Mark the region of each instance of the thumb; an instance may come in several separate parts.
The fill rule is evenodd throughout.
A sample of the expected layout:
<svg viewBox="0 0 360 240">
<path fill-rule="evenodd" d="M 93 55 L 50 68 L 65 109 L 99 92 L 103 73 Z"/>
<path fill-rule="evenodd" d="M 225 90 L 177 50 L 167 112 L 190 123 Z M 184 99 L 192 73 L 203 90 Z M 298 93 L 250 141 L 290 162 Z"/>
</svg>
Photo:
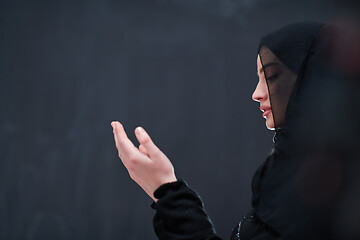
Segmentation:
<svg viewBox="0 0 360 240">
<path fill-rule="evenodd" d="M 160 152 L 159 148 L 155 145 L 146 131 L 141 127 L 137 127 L 135 130 L 135 134 L 140 144 L 147 153 L 148 154 L 150 158 L 154 156 Z"/>
</svg>

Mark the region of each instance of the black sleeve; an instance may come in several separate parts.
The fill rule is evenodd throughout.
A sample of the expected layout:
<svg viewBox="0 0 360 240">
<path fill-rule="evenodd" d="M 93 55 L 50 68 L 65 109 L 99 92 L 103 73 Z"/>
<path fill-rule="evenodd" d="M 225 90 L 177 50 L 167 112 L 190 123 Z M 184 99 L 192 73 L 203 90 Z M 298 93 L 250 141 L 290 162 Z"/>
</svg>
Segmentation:
<svg viewBox="0 0 360 240">
<path fill-rule="evenodd" d="M 154 193 L 154 195 L 159 201 L 152 203 L 151 207 L 157 211 L 153 219 L 153 225 L 156 234 L 160 240 L 221 240 L 220 236 L 217 236 L 212 223 L 206 212 L 202 201 L 199 195 L 188 186 L 183 180 L 179 179 L 178 181 L 164 184 L 157 189 Z"/>
</svg>

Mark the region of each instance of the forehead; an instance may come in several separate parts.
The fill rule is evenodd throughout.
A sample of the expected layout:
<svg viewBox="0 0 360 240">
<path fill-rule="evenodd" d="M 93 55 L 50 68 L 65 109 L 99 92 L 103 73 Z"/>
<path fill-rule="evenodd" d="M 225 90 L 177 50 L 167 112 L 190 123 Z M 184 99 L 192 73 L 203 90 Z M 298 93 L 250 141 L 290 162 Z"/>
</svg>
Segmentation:
<svg viewBox="0 0 360 240">
<path fill-rule="evenodd" d="M 258 53 L 257 58 L 257 75 L 261 74 L 262 72 L 263 74 L 263 68 L 260 56 Z"/>
</svg>

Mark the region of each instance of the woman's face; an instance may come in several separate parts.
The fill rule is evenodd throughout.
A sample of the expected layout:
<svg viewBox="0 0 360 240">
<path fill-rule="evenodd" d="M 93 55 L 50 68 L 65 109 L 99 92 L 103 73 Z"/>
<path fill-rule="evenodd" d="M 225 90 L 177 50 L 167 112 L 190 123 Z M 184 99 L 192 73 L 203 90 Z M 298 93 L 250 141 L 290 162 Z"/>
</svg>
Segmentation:
<svg viewBox="0 0 360 240">
<path fill-rule="evenodd" d="M 260 103 L 260 109 L 263 113 L 263 116 L 266 120 L 266 125 L 269 130 L 275 130 L 275 126 L 273 116 L 271 109 L 269 94 L 267 85 L 264 72 L 262 66 L 260 59 L 260 57 L 258 54 L 257 61 L 257 73 L 259 77 L 259 81 L 254 92 L 253 91 L 252 98 L 253 100 Z"/>
</svg>

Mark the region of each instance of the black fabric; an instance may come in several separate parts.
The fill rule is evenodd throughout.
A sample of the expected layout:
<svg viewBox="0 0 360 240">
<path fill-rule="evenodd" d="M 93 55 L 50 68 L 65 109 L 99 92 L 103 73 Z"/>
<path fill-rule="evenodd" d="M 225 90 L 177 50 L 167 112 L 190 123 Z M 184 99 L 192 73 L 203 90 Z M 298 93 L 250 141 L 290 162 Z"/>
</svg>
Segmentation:
<svg viewBox="0 0 360 240">
<path fill-rule="evenodd" d="M 280 29 L 262 37 L 260 41 L 258 52 L 263 68 L 269 91 L 270 99 L 275 126 L 276 130 L 282 127 L 284 122 L 289 99 L 293 89 L 294 89 L 297 78 L 302 68 L 311 46 L 319 29 L 323 25 L 320 23 L 298 23 L 286 26 Z"/>
<path fill-rule="evenodd" d="M 349 41 L 338 41 L 348 35 L 346 30 L 340 26 L 309 22 L 290 25 L 275 31 L 262 38 L 259 48 L 259 53 L 269 91 L 270 101 L 276 128 L 280 132 L 274 144 L 274 153 L 261 167 L 256 175 L 252 204 L 259 218 L 286 239 L 360 239 L 360 230 L 353 224 L 360 221 L 360 195 L 357 190 L 360 186 L 359 169 L 360 158 L 357 152 L 360 145 L 359 137 L 360 129 L 359 99 L 358 95 L 360 91 L 359 71 L 360 67 L 352 62 L 357 68 L 352 67 L 350 72 L 342 60 L 357 59 L 352 51 L 342 51 L 342 49 L 357 49 L 360 41 L 351 41 L 355 45 L 343 44 Z M 342 54 L 340 59 L 338 52 Z"/>
<path fill-rule="evenodd" d="M 267 158 L 256 171 L 252 180 L 252 209 L 234 228 L 231 235 L 231 240 L 282 239 L 360 239 L 360 153 L 360 110 L 360 61 L 356 62 L 360 57 L 360 34 L 349 34 L 348 30 L 341 27 L 320 23 L 307 22 L 288 25 L 265 36 L 261 39 L 258 50 L 268 87 L 275 126 L 274 144 Z M 155 191 L 154 196 L 160 200 L 151 206 L 157 211 L 154 220 L 154 227 L 159 239 L 219 239 L 210 220 L 205 211 L 201 198 L 184 181 L 180 180 L 176 182 L 163 185 Z M 343 41 L 344 36 L 357 38 L 350 41 Z"/>
<path fill-rule="evenodd" d="M 151 207 L 157 211 L 153 219 L 154 230 L 160 240 L 175 240 L 179 239 L 184 240 L 196 239 L 197 240 L 221 240 L 222 238 L 216 234 L 214 227 L 204 208 L 204 205 L 198 193 L 191 189 L 184 180 L 180 179 L 178 181 L 162 185 L 154 192 L 154 196 L 159 200 L 151 204 Z M 263 240 L 282 239 L 279 234 L 261 221 L 256 215 L 252 209 L 232 231 L 230 240 Z"/>
<path fill-rule="evenodd" d="M 251 209 L 243 218 L 238 225 L 238 229 L 235 228 L 232 233 L 230 240 L 239 240 L 237 239 L 244 240 L 264 240 L 268 239 L 273 240 L 279 240 L 283 238 L 267 225 L 259 219 L 255 212 L 254 213 L 254 209 Z"/>
<path fill-rule="evenodd" d="M 178 181 L 162 185 L 154 192 L 154 196 L 159 200 L 155 203 L 154 201 L 151 207 L 157 210 L 153 220 L 154 229 L 157 235 L 160 240 L 183 240 L 187 239 L 202 240 L 217 240 L 222 239 L 216 235 L 213 225 L 204 208 L 203 202 L 198 194 L 190 188 L 184 180 L 180 179 Z"/>
</svg>

